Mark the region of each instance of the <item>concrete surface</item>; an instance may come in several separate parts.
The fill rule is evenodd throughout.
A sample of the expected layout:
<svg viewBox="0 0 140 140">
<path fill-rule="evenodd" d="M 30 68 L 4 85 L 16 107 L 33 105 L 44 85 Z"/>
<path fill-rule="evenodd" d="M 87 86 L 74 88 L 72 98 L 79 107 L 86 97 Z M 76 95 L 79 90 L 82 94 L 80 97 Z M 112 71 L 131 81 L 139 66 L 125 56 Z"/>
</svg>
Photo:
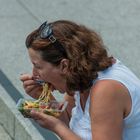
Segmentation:
<svg viewBox="0 0 140 140">
<path fill-rule="evenodd" d="M 140 59 L 139 61 L 140 46 L 140 0 L 109 0 L 105 1 L 97 0 L 38 0 L 0 0 L 0 29 L 1 33 L 0 38 L 0 70 L 6 75 L 8 79 L 15 87 L 20 93 L 24 97 L 28 98 L 23 90 L 21 82 L 19 80 L 19 75 L 22 73 L 31 72 L 31 65 L 28 56 L 27 51 L 24 44 L 27 34 L 33 30 L 46 20 L 51 21 L 59 19 L 66 19 L 75 21 L 82 24 L 86 25 L 100 33 L 110 53 L 119 59 L 123 62 L 140 78 Z M 7 90 L 9 88 L 6 84 L 0 84 Z M 15 93 L 10 92 L 11 96 Z M 0 76 L 1 79 L 1 73 Z"/>
<path fill-rule="evenodd" d="M 8 133 L 6 131 L 6 129 L 5 131 L 2 125 L 0 125 L 0 140 L 12 140 Z"/>
<path fill-rule="evenodd" d="M 16 103 L 13 100 L 7 93 L 5 89 L 1 86 L 0 87 L 0 130 L 1 128 L 0 135 L 0 140 L 5 140 L 9 139 L 16 140 L 45 140 L 44 138 L 36 128 L 30 121 L 29 119 L 23 117 L 17 109 L 16 107 Z"/>
</svg>

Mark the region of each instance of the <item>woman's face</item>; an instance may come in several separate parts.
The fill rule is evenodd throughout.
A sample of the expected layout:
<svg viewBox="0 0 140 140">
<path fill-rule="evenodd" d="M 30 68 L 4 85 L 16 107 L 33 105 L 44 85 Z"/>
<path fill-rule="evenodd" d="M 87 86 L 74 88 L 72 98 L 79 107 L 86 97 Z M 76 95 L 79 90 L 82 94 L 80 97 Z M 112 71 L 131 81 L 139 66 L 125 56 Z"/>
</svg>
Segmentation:
<svg viewBox="0 0 140 140">
<path fill-rule="evenodd" d="M 59 66 L 55 66 L 50 63 L 43 60 L 42 59 L 40 53 L 41 52 L 36 51 L 31 48 L 28 49 L 30 59 L 33 65 L 33 76 L 43 80 L 46 82 L 50 83 L 53 87 L 53 89 L 59 90 L 59 91 L 63 93 L 64 92 L 66 92 L 66 80 L 64 76 L 62 76 L 66 73 L 66 69 L 68 68 L 65 68 L 65 70 L 63 66 L 61 66 L 61 62 Z M 66 61 L 65 65 L 67 63 Z"/>
</svg>

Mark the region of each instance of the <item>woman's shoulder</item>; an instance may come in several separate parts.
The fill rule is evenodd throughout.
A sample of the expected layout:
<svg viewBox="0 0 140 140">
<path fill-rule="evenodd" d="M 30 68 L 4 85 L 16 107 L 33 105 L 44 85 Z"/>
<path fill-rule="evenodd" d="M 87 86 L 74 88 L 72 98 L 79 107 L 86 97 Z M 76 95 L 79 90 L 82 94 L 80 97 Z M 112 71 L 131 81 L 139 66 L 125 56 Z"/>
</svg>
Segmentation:
<svg viewBox="0 0 140 140">
<path fill-rule="evenodd" d="M 91 103 L 92 106 L 94 107 L 101 108 L 106 110 L 107 109 L 112 108 L 112 113 L 113 112 L 116 113 L 113 110 L 117 110 L 117 108 L 120 112 L 121 110 L 124 114 L 128 114 L 130 112 L 131 104 L 131 99 L 129 93 L 127 89 L 124 85 L 117 81 L 108 79 L 106 80 L 102 80 L 98 81 L 95 85 L 92 86 L 91 91 L 90 97 Z"/>
<path fill-rule="evenodd" d="M 103 93 L 103 96 L 110 95 L 118 96 L 122 96 L 122 94 L 126 94 L 128 91 L 126 87 L 120 82 L 112 79 L 101 79 L 103 80 L 99 80 L 94 84 L 93 85 L 91 89 L 91 96 L 96 96 L 97 93 L 97 96 L 101 94 L 102 95 Z"/>
</svg>

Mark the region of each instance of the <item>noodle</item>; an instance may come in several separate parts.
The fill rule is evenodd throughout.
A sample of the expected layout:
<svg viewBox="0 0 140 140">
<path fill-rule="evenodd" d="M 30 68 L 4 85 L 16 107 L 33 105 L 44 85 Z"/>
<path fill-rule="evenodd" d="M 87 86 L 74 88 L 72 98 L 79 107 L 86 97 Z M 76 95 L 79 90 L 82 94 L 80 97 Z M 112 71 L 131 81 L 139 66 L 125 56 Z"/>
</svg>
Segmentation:
<svg viewBox="0 0 140 140">
<path fill-rule="evenodd" d="M 56 101 L 55 103 L 55 100 L 52 100 L 51 95 L 52 86 L 49 84 L 46 83 L 42 84 L 43 88 L 42 92 L 39 97 L 38 100 L 32 101 L 24 100 L 20 100 L 19 103 L 18 108 L 20 112 L 25 116 L 23 117 L 31 117 L 30 115 L 30 111 L 33 109 L 39 110 L 40 112 L 40 110 L 44 112 L 46 114 L 51 115 L 57 117 L 62 113 L 60 112 L 64 111 L 64 106 L 66 109 L 67 104 L 66 103 L 60 104 Z M 63 110 L 62 109 L 63 106 Z"/>
<path fill-rule="evenodd" d="M 40 96 L 39 95 L 39 100 L 46 102 L 49 102 L 50 100 L 51 93 L 51 89 L 49 85 L 46 83 L 44 84 L 43 85 L 43 90 Z"/>
</svg>

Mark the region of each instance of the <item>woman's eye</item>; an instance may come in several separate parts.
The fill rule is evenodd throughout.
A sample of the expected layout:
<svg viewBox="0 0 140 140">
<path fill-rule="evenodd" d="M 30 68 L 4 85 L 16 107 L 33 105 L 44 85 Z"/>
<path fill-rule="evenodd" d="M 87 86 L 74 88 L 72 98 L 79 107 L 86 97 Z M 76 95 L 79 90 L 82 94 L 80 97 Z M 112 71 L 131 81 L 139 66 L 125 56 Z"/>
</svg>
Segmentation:
<svg viewBox="0 0 140 140">
<path fill-rule="evenodd" d="M 41 69 L 41 67 L 37 65 L 35 65 L 33 66 L 37 69 Z"/>
<path fill-rule="evenodd" d="M 38 69 L 40 69 L 40 67 L 38 66 L 35 67 Z"/>
</svg>

